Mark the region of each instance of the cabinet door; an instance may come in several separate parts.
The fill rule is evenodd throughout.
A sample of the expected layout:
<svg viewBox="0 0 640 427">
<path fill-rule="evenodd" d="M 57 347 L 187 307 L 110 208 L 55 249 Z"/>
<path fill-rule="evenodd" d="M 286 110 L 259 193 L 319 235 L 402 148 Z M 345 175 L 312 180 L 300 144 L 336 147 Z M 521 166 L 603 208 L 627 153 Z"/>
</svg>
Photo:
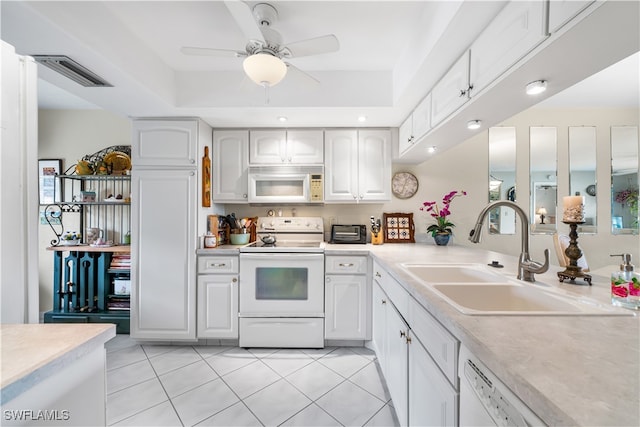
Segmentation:
<svg viewBox="0 0 640 427">
<path fill-rule="evenodd" d="M 432 98 L 431 125 L 436 126 L 469 100 L 469 51 L 466 51 L 433 88 L 431 94 Z"/>
<path fill-rule="evenodd" d="M 471 97 L 476 94 L 500 76 L 519 60 L 545 39 L 545 2 L 537 1 L 517 1 L 508 3 L 471 46 L 470 82 L 473 86 Z"/>
<path fill-rule="evenodd" d="M 380 367 L 384 375 L 386 376 L 387 372 L 386 344 L 386 308 L 389 303 L 386 295 L 377 281 L 373 281 L 372 290 L 372 335 L 373 347 L 376 353 Z"/>
<path fill-rule="evenodd" d="M 368 314 L 367 281 L 365 275 L 327 275 L 325 282 L 325 339 L 357 339 L 362 340 L 367 338 L 367 322 Z"/>
<path fill-rule="evenodd" d="M 326 153 L 324 182 L 325 180 L 325 202 L 355 202 L 357 197 L 358 165 L 358 132 L 355 130 L 331 130 L 325 132 L 325 149 Z"/>
<path fill-rule="evenodd" d="M 430 130 L 431 110 L 431 94 L 429 93 L 418 105 L 415 109 L 412 116 L 413 118 L 413 134 L 414 138 L 413 143 L 418 143 L 421 138 Z"/>
<path fill-rule="evenodd" d="M 387 304 L 386 333 L 386 339 L 388 343 L 386 354 L 386 371 L 384 375 L 400 425 L 404 426 L 408 425 L 408 348 L 406 340 L 409 328 L 400 315 L 391 304 Z"/>
<path fill-rule="evenodd" d="M 286 130 L 258 130 L 256 131 L 250 131 L 249 154 L 249 162 L 252 164 L 281 164 L 286 162 Z"/>
<path fill-rule="evenodd" d="M 135 120 L 133 124 L 132 164 L 136 167 L 145 166 L 196 167 L 198 132 L 198 120 Z"/>
<path fill-rule="evenodd" d="M 594 1 L 592 0 L 550 0 L 549 5 L 549 33 L 553 34 L 555 32 L 576 16 L 584 9 Z"/>
<path fill-rule="evenodd" d="M 198 338 L 238 338 L 238 275 L 198 275 L 198 307 L 197 334 Z"/>
<path fill-rule="evenodd" d="M 322 130 L 291 130 L 287 131 L 286 154 L 286 162 L 297 164 L 318 164 L 322 165 L 324 162 L 324 139 Z"/>
<path fill-rule="evenodd" d="M 197 183 L 195 170 L 147 170 L 133 168 L 132 175 L 132 236 L 131 242 L 132 264 L 131 276 L 132 280 L 131 337 L 143 339 L 177 340 L 196 339 L 196 314 L 195 310 L 196 294 L 195 284 L 196 274 L 196 231 Z"/>
<path fill-rule="evenodd" d="M 409 425 L 416 426 L 457 426 L 458 395 L 442 374 L 427 352 L 418 340 L 413 337 L 409 346 Z"/>
<path fill-rule="evenodd" d="M 407 118 L 401 125 L 399 128 L 399 153 L 402 153 L 412 146 L 414 142 L 413 133 L 413 113 L 407 117 Z"/>
<path fill-rule="evenodd" d="M 242 130 L 229 130 L 227 131 L 214 131 L 213 150 L 213 163 L 214 167 L 213 190 L 213 201 L 216 203 L 248 203 L 248 174 L 249 152 L 249 132 Z"/>
<path fill-rule="evenodd" d="M 362 130 L 358 132 L 358 200 L 368 202 L 383 202 L 391 200 L 391 150 L 390 146 L 391 136 L 389 130 Z"/>
</svg>

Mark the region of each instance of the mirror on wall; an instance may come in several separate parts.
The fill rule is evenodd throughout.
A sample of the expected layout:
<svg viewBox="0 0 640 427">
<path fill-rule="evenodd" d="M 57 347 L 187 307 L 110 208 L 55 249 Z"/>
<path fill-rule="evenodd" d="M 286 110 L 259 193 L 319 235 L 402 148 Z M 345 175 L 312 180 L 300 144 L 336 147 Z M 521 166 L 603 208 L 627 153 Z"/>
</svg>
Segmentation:
<svg viewBox="0 0 640 427">
<path fill-rule="evenodd" d="M 510 200 L 515 202 L 516 156 L 516 127 L 491 127 L 489 131 L 489 202 L 500 200 Z M 515 211 L 507 207 L 499 207 L 489 212 L 489 234 L 515 234 Z"/>
<path fill-rule="evenodd" d="M 531 189 L 530 212 L 531 234 L 552 234 L 556 232 L 557 206 L 557 184 L 556 180 L 557 168 L 557 129 L 553 127 L 530 127 L 530 183 Z"/>
<path fill-rule="evenodd" d="M 569 169 L 570 191 L 570 195 L 582 195 L 585 199 L 585 223 L 579 227 L 578 231 L 583 234 L 590 234 L 596 233 L 597 219 L 596 151 L 596 128 L 592 126 L 582 126 L 580 127 L 569 127 Z"/>
<path fill-rule="evenodd" d="M 638 190 L 639 186 L 638 175 L 638 127 L 632 126 L 611 126 L 611 164 L 612 174 L 611 201 L 612 223 L 612 234 L 638 234 Z"/>
</svg>

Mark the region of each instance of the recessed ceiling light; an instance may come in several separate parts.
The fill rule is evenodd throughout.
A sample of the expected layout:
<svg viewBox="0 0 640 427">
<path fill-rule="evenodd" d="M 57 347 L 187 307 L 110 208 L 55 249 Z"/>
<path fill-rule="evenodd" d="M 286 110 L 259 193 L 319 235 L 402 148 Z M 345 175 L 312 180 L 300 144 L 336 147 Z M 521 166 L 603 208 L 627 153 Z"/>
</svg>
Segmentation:
<svg viewBox="0 0 640 427">
<path fill-rule="evenodd" d="M 472 120 L 467 123 L 467 128 L 471 130 L 479 129 L 481 126 L 481 120 Z"/>
<path fill-rule="evenodd" d="M 435 146 L 431 146 L 427 148 L 428 153 L 434 153 L 437 149 L 437 147 Z"/>
<path fill-rule="evenodd" d="M 362 115 L 360 117 L 359 115 L 357 119 L 358 121 L 359 122 L 366 122 L 367 118 L 366 116 Z"/>
<path fill-rule="evenodd" d="M 544 80 L 537 80 L 532 82 L 531 82 L 526 85 L 526 93 L 529 95 L 536 95 L 541 93 L 545 91 L 547 87 L 547 82 Z"/>
<path fill-rule="evenodd" d="M 287 117 L 283 116 L 279 116 L 278 119 L 281 122 L 286 122 L 288 120 Z"/>
</svg>

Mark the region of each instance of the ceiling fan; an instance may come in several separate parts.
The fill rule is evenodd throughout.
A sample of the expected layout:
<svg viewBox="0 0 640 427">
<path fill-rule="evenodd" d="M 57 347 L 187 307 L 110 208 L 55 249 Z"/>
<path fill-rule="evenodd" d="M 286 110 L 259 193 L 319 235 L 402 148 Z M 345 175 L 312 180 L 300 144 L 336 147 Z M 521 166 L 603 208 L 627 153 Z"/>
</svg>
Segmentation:
<svg viewBox="0 0 640 427">
<path fill-rule="evenodd" d="M 277 10 L 272 5 L 265 3 L 258 3 L 252 8 L 244 2 L 228 0 L 224 3 L 248 40 L 244 51 L 238 50 L 197 47 L 182 47 L 180 52 L 190 55 L 245 58 L 243 64 L 244 70 L 248 77 L 257 84 L 266 88 L 276 85 L 284 78 L 288 71 L 299 73 L 318 83 L 316 79 L 293 65 L 284 61 L 288 59 L 333 52 L 339 50 L 339 42 L 335 35 L 326 35 L 283 45 L 281 35 L 271 27 L 277 21 L 278 15 Z"/>
</svg>

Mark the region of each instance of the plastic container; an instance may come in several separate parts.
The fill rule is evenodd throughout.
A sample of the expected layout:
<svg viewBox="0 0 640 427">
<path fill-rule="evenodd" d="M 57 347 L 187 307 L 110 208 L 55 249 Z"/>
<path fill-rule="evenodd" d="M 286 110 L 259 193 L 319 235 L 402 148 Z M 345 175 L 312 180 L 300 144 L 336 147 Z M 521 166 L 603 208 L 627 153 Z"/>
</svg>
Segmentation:
<svg viewBox="0 0 640 427">
<path fill-rule="evenodd" d="M 249 233 L 234 233 L 230 234 L 230 241 L 232 245 L 243 245 L 249 243 L 250 235 Z"/>
<path fill-rule="evenodd" d="M 618 306 L 638 310 L 640 310 L 640 276 L 634 272 L 634 264 L 631 264 L 631 255 L 627 253 L 613 256 L 621 256 L 623 261 L 620 265 L 620 270 L 616 271 L 611 274 L 611 296 L 612 304 Z"/>
</svg>

